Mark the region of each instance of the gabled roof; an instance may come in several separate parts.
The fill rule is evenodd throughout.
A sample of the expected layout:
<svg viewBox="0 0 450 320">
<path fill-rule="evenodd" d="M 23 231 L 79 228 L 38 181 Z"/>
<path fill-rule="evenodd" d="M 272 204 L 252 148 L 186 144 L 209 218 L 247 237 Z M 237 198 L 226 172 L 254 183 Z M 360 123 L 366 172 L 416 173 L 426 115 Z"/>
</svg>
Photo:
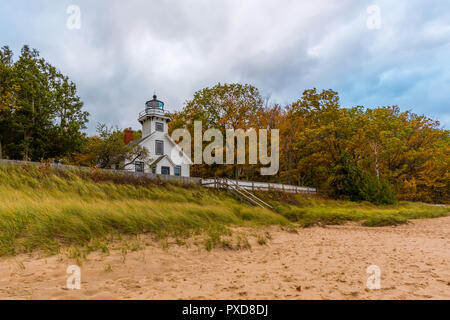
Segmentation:
<svg viewBox="0 0 450 320">
<path fill-rule="evenodd" d="M 176 151 L 182 152 L 183 156 L 187 161 L 187 165 L 188 164 L 192 165 L 193 164 L 191 160 L 186 154 L 174 140 L 166 133 L 165 135 L 168 139 L 175 147 L 178 150 Z"/>
<path fill-rule="evenodd" d="M 182 152 L 182 156 L 186 162 L 186 164 L 190 164 L 191 165 L 193 164 L 191 160 L 186 154 L 180 147 L 170 136 L 167 132 L 163 135 L 169 140 L 169 142 L 173 144 L 175 148 L 178 152 Z M 140 139 L 138 139 L 131 141 L 128 145 L 136 144 L 140 144 L 152 136 L 153 136 L 156 131 L 154 131 L 154 132 L 147 136 Z M 175 166 L 175 165 L 169 156 L 166 154 L 165 156 L 168 156 L 169 161 Z M 154 160 L 159 162 L 164 156 L 160 156 L 160 157 L 156 160 Z M 151 165 L 155 164 L 155 162 L 154 161 Z"/>
<path fill-rule="evenodd" d="M 173 163 L 173 162 L 168 155 L 163 155 L 159 157 L 148 166 L 152 167 L 158 164 L 162 159 L 167 158 L 168 160 L 171 164 L 171 165 L 175 167 L 177 165 Z"/>
</svg>

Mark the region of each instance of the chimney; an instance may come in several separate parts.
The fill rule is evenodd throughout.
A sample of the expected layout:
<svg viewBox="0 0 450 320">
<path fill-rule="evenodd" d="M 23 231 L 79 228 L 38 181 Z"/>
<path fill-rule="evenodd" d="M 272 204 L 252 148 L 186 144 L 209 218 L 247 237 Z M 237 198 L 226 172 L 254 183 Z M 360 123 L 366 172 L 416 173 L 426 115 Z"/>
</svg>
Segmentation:
<svg viewBox="0 0 450 320">
<path fill-rule="evenodd" d="M 133 141 L 134 137 L 133 131 L 130 126 L 130 128 L 126 128 L 124 132 L 124 143 L 125 145 L 132 141 Z"/>
</svg>

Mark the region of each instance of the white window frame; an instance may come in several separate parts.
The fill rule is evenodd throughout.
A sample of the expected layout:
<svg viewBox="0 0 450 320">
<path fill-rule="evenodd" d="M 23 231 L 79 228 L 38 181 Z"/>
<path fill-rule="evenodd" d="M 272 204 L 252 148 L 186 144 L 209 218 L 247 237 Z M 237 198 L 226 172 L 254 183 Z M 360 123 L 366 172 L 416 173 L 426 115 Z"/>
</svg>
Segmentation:
<svg viewBox="0 0 450 320">
<path fill-rule="evenodd" d="M 164 123 L 160 122 L 155 122 L 155 131 L 162 132 L 164 132 Z"/>
<path fill-rule="evenodd" d="M 161 166 L 161 174 L 163 174 L 163 169 L 163 168 L 167 168 L 168 170 L 168 174 L 167 175 L 170 175 L 170 170 L 171 172 L 170 167 L 171 166 Z M 164 174 L 165 175 L 167 174 Z"/>
<path fill-rule="evenodd" d="M 158 155 L 164 155 L 164 141 L 162 140 L 155 140 L 155 154 Z M 162 152 L 160 153 L 158 153 L 158 144 L 160 143 L 162 150 Z"/>
</svg>

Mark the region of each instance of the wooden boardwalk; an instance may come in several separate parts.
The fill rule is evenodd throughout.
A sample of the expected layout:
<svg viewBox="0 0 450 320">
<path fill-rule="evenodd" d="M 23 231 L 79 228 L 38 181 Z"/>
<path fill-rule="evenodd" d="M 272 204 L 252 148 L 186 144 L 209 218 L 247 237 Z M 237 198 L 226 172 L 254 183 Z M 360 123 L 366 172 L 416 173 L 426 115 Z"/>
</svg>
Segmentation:
<svg viewBox="0 0 450 320">
<path fill-rule="evenodd" d="M 235 180 L 223 178 L 217 178 L 213 179 L 202 179 L 201 184 L 207 187 L 216 187 L 215 184 L 219 183 L 217 182 L 223 183 L 222 180 L 226 180 L 227 183 L 238 186 L 239 188 L 244 189 L 250 191 L 281 191 L 289 193 L 307 193 L 312 194 L 316 193 L 316 189 L 314 188 L 303 187 L 291 185 L 272 183 Z"/>
<path fill-rule="evenodd" d="M 229 191 L 242 201 L 246 202 L 252 205 L 258 206 L 262 208 L 272 209 L 274 208 L 251 192 L 256 191 L 274 191 L 274 190 L 292 193 L 315 193 L 316 189 L 310 188 L 300 187 L 289 185 L 255 182 L 233 180 L 225 178 L 216 178 L 214 179 L 202 179 L 201 184 L 206 187 L 221 189 L 225 189 Z"/>
</svg>

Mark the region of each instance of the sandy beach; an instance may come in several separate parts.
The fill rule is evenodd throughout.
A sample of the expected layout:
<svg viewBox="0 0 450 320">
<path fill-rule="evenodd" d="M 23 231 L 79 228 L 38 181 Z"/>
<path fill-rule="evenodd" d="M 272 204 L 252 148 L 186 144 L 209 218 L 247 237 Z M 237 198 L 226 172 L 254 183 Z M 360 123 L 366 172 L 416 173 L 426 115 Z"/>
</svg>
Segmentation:
<svg viewBox="0 0 450 320">
<path fill-rule="evenodd" d="M 276 226 L 266 230 L 271 236 L 266 245 L 259 245 L 254 237 L 249 237 L 252 249 L 236 250 L 216 248 L 209 252 L 202 247 L 171 244 L 165 250 L 160 243 L 149 240 L 145 248 L 125 254 L 112 249 L 108 255 L 98 252 L 90 253 L 81 266 L 81 290 L 68 290 L 66 286 L 67 275 L 66 268 L 75 262 L 62 255 L 43 257 L 36 253 L 0 259 L 0 299 L 7 299 L 450 299 L 450 217 L 424 220 L 414 220 L 405 226 L 371 228 L 352 224 L 338 226 L 316 227 L 289 232 Z M 365 284 L 370 275 L 365 272 L 369 265 L 376 265 L 381 269 L 380 289 L 369 290 Z"/>
</svg>

